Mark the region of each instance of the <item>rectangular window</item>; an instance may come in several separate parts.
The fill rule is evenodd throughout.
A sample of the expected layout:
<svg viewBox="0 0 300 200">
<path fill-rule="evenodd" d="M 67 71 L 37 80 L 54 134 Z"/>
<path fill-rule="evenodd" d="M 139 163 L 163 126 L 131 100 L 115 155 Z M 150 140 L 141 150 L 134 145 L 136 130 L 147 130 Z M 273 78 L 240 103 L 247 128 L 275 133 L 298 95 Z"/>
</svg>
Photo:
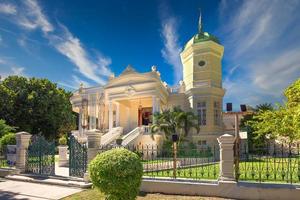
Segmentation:
<svg viewBox="0 0 300 200">
<path fill-rule="evenodd" d="M 206 124 L 206 102 L 199 102 L 197 105 L 197 107 L 198 121 L 200 125 L 205 126 Z"/>
<path fill-rule="evenodd" d="M 220 118 L 221 114 L 221 107 L 220 102 L 215 101 L 214 104 L 214 124 L 218 126 L 220 126 L 221 122 L 221 116 Z"/>
</svg>

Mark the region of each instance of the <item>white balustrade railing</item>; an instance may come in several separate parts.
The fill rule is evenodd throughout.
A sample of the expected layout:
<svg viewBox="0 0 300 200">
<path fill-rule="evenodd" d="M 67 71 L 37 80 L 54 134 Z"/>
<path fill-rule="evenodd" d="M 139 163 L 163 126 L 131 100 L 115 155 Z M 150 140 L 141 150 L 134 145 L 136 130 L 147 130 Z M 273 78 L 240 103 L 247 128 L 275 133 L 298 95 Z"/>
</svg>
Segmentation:
<svg viewBox="0 0 300 200">
<path fill-rule="evenodd" d="M 137 127 L 124 136 L 122 138 L 123 142 L 122 140 L 122 145 L 125 146 L 129 144 L 140 135 L 141 129 L 140 131 L 140 127 Z"/>
<path fill-rule="evenodd" d="M 101 145 L 104 146 L 105 146 L 113 142 L 119 137 L 120 137 L 123 131 L 123 128 L 121 127 L 118 127 L 114 128 L 107 133 L 102 136 L 101 139 Z"/>
<path fill-rule="evenodd" d="M 142 133 L 145 134 L 150 134 L 151 132 L 151 126 L 142 126 L 141 129 Z"/>
</svg>

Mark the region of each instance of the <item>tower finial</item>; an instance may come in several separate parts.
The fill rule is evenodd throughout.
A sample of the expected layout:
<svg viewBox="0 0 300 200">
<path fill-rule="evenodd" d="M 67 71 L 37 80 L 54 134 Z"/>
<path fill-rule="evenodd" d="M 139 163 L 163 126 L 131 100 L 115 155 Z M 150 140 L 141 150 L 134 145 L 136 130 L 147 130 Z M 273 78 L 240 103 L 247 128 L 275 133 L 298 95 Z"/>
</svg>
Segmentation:
<svg viewBox="0 0 300 200">
<path fill-rule="evenodd" d="M 199 35 L 201 33 L 203 33 L 202 22 L 202 17 L 201 8 L 199 8 L 199 12 L 200 12 L 199 16 L 198 27 L 198 31 Z"/>
</svg>

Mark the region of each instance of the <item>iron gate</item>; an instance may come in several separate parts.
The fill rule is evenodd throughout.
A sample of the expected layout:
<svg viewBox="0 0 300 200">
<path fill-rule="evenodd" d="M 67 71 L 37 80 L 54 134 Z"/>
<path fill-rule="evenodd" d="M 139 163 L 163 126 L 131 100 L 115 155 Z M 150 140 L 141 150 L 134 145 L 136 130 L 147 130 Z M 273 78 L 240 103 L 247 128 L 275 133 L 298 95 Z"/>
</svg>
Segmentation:
<svg viewBox="0 0 300 200">
<path fill-rule="evenodd" d="M 73 135 L 70 136 L 69 145 L 69 174 L 70 176 L 79 177 L 83 177 L 87 169 L 87 149 L 86 144 L 80 144 Z"/>
<path fill-rule="evenodd" d="M 55 142 L 49 142 L 42 136 L 33 136 L 30 143 L 27 151 L 25 172 L 43 175 L 55 175 Z"/>
</svg>

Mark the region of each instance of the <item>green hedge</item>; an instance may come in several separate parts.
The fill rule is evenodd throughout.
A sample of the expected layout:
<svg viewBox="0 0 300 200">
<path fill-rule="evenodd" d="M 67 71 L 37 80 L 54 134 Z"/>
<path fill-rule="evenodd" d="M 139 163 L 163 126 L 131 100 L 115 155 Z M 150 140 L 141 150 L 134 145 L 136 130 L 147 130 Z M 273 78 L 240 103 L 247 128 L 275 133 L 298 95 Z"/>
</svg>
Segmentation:
<svg viewBox="0 0 300 200">
<path fill-rule="evenodd" d="M 2 149 L 7 145 L 15 145 L 16 143 L 16 137 L 15 133 L 9 133 L 1 137 L 0 142 L 0 148 Z"/>
<path fill-rule="evenodd" d="M 97 155 L 91 162 L 89 166 L 89 172 L 91 180 L 94 186 L 98 188 L 106 195 L 106 199 L 113 200 L 134 200 L 138 194 L 141 181 L 143 173 L 143 167 L 140 159 L 138 155 L 126 149 L 122 148 L 117 148 L 102 153 Z"/>
</svg>

